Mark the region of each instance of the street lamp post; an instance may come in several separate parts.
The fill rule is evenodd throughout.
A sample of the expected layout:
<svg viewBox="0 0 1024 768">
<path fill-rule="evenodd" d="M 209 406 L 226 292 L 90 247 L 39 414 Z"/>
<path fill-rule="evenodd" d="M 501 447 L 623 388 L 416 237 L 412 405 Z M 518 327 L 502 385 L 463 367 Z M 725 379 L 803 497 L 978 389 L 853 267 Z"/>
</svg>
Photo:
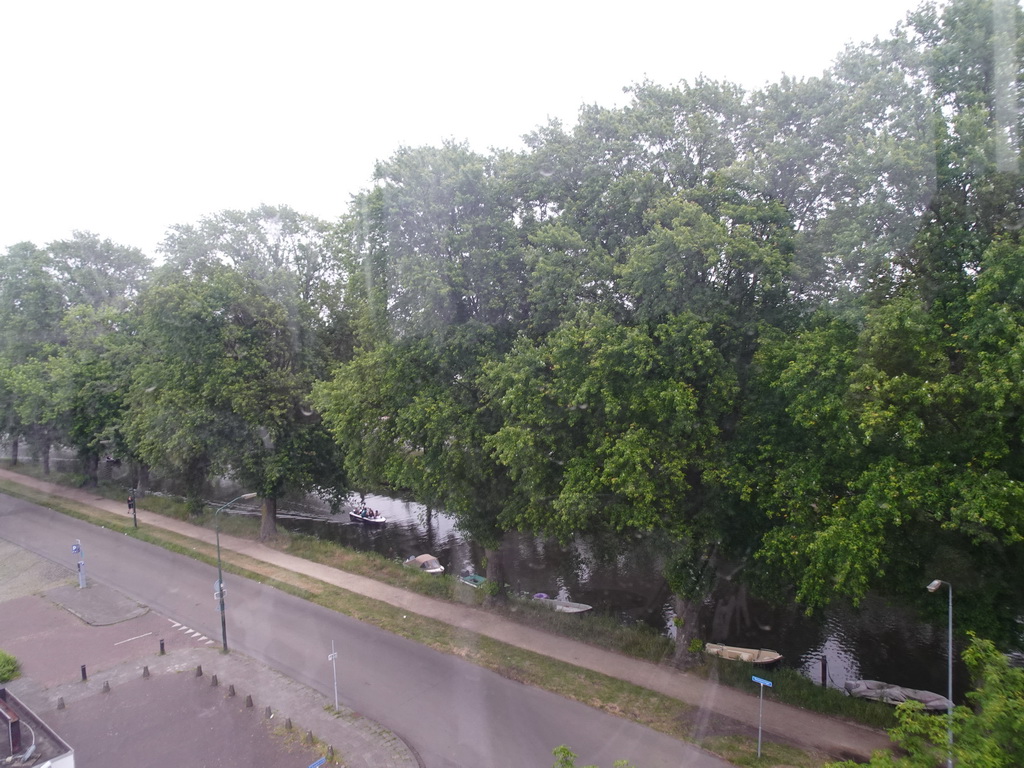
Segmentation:
<svg viewBox="0 0 1024 768">
<path fill-rule="evenodd" d="M 224 589 L 221 554 L 219 535 L 220 531 L 219 516 L 221 511 L 237 501 L 255 498 L 259 494 L 253 493 L 248 493 L 239 496 L 223 504 L 214 511 L 215 522 L 218 577 L 216 594 L 219 600 L 219 605 L 222 634 L 223 653 L 227 653 L 228 649 L 226 637 L 226 625 Z"/>
<path fill-rule="evenodd" d="M 952 671 L 953 661 L 953 606 L 952 587 L 950 583 L 946 581 L 935 579 L 926 587 L 928 591 L 934 593 L 944 584 L 948 589 L 948 637 L 947 654 L 948 658 L 947 685 L 947 697 L 948 701 L 947 714 L 948 747 L 947 758 L 947 768 L 953 768 L 953 700 L 952 683 L 953 675 Z"/>
</svg>

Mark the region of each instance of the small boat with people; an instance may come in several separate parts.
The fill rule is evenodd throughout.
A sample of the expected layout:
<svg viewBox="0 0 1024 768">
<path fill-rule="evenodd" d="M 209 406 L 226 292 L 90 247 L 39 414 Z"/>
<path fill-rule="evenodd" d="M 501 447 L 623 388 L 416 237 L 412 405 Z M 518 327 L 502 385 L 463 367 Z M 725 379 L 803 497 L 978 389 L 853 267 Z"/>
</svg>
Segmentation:
<svg viewBox="0 0 1024 768">
<path fill-rule="evenodd" d="M 364 522 L 370 524 L 381 525 L 386 523 L 386 518 L 378 512 L 362 505 L 361 507 L 349 510 L 349 516 L 351 520 Z"/>
<path fill-rule="evenodd" d="M 580 613 L 592 610 L 592 606 L 582 603 L 561 599 L 549 597 L 546 593 L 536 593 L 531 596 L 533 600 L 560 613 Z"/>
<path fill-rule="evenodd" d="M 403 564 L 408 567 L 416 568 L 430 574 L 439 574 L 444 572 L 444 567 L 440 563 L 436 557 L 431 554 L 422 554 L 417 556 L 411 556 L 405 560 Z"/>
<path fill-rule="evenodd" d="M 729 660 L 741 661 L 761 666 L 770 666 L 782 660 L 782 654 L 776 651 L 762 648 L 758 649 L 732 646 L 706 642 L 704 651 L 708 654 Z"/>
</svg>

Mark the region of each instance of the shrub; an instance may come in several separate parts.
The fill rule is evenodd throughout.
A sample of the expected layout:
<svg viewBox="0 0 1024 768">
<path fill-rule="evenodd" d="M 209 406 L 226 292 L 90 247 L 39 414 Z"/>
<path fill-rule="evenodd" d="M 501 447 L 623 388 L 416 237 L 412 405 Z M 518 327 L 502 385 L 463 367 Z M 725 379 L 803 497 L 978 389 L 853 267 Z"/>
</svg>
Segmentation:
<svg viewBox="0 0 1024 768">
<path fill-rule="evenodd" d="M 0 651 L 0 683 L 7 682 L 14 679 L 20 675 L 20 667 L 19 663 L 15 657 L 1 650 Z"/>
</svg>

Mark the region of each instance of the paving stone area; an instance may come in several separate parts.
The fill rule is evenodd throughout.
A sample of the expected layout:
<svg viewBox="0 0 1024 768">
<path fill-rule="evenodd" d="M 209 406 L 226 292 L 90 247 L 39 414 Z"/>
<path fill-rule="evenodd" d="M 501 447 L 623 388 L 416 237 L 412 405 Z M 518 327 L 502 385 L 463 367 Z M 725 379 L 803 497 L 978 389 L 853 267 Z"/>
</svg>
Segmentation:
<svg viewBox="0 0 1024 768">
<path fill-rule="evenodd" d="M 75 749 L 77 768 L 114 768 L 182 764 L 213 768 L 307 766 L 333 749 L 332 763 L 357 768 L 416 768 L 417 758 L 402 741 L 381 726 L 347 709 L 335 714 L 324 696 L 240 654 L 222 655 L 202 639 L 174 630 L 174 623 L 101 584 L 79 590 L 73 572 L 0 540 L 0 647 L 20 659 L 22 676 L 6 685 Z M 167 653 L 158 654 L 161 638 Z M 86 665 L 86 681 L 81 676 L 81 665 Z"/>
</svg>

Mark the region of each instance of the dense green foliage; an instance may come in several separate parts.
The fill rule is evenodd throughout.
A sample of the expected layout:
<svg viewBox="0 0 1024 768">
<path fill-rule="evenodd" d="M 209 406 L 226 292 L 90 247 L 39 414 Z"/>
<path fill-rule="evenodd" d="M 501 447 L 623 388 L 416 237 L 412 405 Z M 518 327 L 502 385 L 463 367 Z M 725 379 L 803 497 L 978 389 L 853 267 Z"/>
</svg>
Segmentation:
<svg viewBox="0 0 1024 768">
<path fill-rule="evenodd" d="M 349 489 L 399 488 L 454 515 L 460 527 L 488 550 L 489 577 L 501 585 L 500 541 L 518 528 L 566 538 L 580 532 L 653 532 L 664 545 L 665 573 L 676 598 L 678 663 L 693 662 L 697 610 L 725 559 L 764 594 L 794 597 L 809 609 L 875 592 L 901 595 L 938 615 L 921 586 L 937 576 L 954 584 L 960 598 L 957 627 L 1016 644 L 1024 599 L 1024 250 L 1020 153 L 1024 46 L 1021 10 L 1006 0 L 954 0 L 942 8 L 922 6 L 888 37 L 846 49 L 820 78 L 781 81 L 749 94 L 729 83 L 634 84 L 624 108 L 585 107 L 573 127 L 552 121 L 527 136 L 524 151 L 479 153 L 459 144 L 401 149 L 375 166 L 373 183 L 331 224 L 282 208 L 227 211 L 170 230 L 157 268 L 135 251 L 86 235 L 44 247 L 16 244 L 0 259 L 0 430 L 45 458 L 56 443 L 77 448 L 90 478 L 104 452 L 179 478 L 197 509 L 209 478 L 228 475 L 264 499 L 263 535 L 272 536 L 277 498 L 314 491 L 335 502 Z"/>
</svg>

